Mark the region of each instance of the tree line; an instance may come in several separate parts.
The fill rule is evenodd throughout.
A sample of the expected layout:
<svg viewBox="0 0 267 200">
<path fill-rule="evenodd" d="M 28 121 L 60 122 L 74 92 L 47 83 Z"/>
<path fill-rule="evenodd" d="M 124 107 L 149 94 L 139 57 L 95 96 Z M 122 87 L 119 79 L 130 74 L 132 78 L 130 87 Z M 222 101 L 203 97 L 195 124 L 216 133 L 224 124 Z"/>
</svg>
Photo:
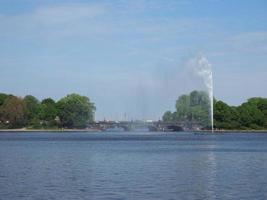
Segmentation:
<svg viewBox="0 0 267 200">
<path fill-rule="evenodd" d="M 87 124 L 94 121 L 95 107 L 94 103 L 90 101 L 88 97 L 77 94 L 70 94 L 57 101 L 57 102 L 51 98 L 46 98 L 40 101 L 35 97 L 31 95 L 27 95 L 23 98 L 8 94 L 0 93 L 0 128 L 4 129 L 13 128 L 21 128 L 25 127 L 34 129 L 49 128 L 85 128 Z M 238 106 L 230 106 L 224 102 L 214 99 L 214 127 L 217 129 L 234 129 L 238 130 L 255 129 L 253 130 L 267 129 L 267 98 L 254 97 L 249 99 L 244 103 Z M 162 118 L 163 122 L 185 122 L 189 124 L 197 123 L 204 128 L 210 128 L 210 101 L 207 93 L 203 91 L 194 91 L 189 94 L 182 95 L 177 99 L 174 112 L 169 111 L 165 112 Z"/>
<path fill-rule="evenodd" d="M 51 98 L 46 98 L 40 101 L 35 97 L 31 95 L 27 95 L 23 98 L 9 94 L 0 93 L 0 128 L 4 129 L 13 128 L 21 128 L 25 127 L 34 129 L 47 128 L 85 128 L 90 121 L 91 123 L 94 119 L 94 114 L 96 109 L 94 103 L 92 103 L 88 97 L 77 94 L 70 94 L 62 98 L 57 102 Z"/>
<path fill-rule="evenodd" d="M 230 106 L 224 102 L 214 99 L 214 128 L 218 129 L 239 130 L 249 130 L 251 129 L 256 130 L 267 129 L 267 98 L 256 97 L 248 99 L 245 103 L 238 106 Z M 207 93 L 202 91 L 194 91 L 189 94 L 180 96 L 177 100 L 175 106 L 175 111 L 173 112 L 169 111 L 165 112 L 162 118 L 164 122 L 181 122 L 196 123 L 200 124 L 204 128 L 210 128 L 211 124 L 210 119 L 210 101 Z"/>
</svg>

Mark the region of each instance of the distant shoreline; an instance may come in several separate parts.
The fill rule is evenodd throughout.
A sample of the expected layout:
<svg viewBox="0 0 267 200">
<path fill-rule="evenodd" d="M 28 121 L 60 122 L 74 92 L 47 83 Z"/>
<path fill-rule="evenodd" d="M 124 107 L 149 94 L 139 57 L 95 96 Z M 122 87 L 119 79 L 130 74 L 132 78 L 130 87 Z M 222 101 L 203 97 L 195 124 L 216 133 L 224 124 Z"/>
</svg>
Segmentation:
<svg viewBox="0 0 267 200">
<path fill-rule="evenodd" d="M 255 133 L 267 133 L 267 130 L 214 130 L 214 133 L 252 133 L 250 132 Z M 196 131 L 191 131 L 194 132 L 200 132 L 198 133 L 205 132 L 213 132 L 210 130 L 200 130 Z"/>
<path fill-rule="evenodd" d="M 98 129 L 29 129 L 24 128 L 20 129 L 0 129 L 0 133 L 3 132 L 22 132 L 20 133 L 27 132 L 105 132 Z M 214 130 L 213 134 L 214 133 L 219 133 L 217 134 L 224 133 L 267 133 L 267 130 Z M 190 131 L 181 131 L 181 133 L 184 132 L 191 132 L 200 133 L 211 132 L 211 130 L 194 130 Z"/>
<path fill-rule="evenodd" d="M 97 129 L 29 129 L 23 128 L 21 129 L 0 129 L 0 132 L 101 132 L 101 130 Z"/>
</svg>

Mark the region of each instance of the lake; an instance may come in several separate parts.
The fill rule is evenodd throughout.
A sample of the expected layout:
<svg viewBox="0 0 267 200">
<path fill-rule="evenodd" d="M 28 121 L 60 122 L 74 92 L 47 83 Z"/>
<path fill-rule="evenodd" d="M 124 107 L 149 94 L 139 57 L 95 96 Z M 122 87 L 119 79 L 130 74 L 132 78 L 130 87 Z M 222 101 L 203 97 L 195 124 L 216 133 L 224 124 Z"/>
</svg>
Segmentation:
<svg viewBox="0 0 267 200">
<path fill-rule="evenodd" d="M 69 133 L 12 133 L 2 132 L 0 136 L 0 200 L 37 200 L 60 199 L 64 200 L 105 199 L 157 200 L 194 199 L 242 199 L 246 200 L 259 199 L 267 199 L 267 134 L 259 133 L 228 133 L 217 135 L 186 133 L 154 133 L 146 132 L 126 133 L 122 132 L 100 133 L 73 132 Z"/>
</svg>

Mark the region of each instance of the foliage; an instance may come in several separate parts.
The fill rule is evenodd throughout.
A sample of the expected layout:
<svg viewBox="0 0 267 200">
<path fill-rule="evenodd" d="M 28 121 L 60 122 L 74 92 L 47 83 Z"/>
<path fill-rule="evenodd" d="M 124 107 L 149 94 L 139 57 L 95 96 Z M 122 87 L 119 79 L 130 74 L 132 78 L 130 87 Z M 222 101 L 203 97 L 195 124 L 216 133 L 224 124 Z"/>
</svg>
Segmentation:
<svg viewBox="0 0 267 200">
<path fill-rule="evenodd" d="M 172 115 L 171 111 L 166 111 L 163 116 L 162 118 L 164 122 L 173 122 L 174 121 L 173 117 L 173 113 Z"/>
<path fill-rule="evenodd" d="M 92 122 L 94 118 L 95 107 L 93 103 L 91 103 L 89 98 L 85 96 L 81 96 L 77 94 L 70 94 L 63 98 L 57 103 L 58 113 L 59 119 L 60 117 L 61 124 L 63 127 L 74 128 L 84 128 L 88 122 Z"/>
<path fill-rule="evenodd" d="M 0 106 L 3 105 L 4 101 L 9 97 L 9 95 L 2 93 L 0 93 Z"/>
<path fill-rule="evenodd" d="M 236 107 L 232 107 L 221 101 L 218 101 L 214 103 L 214 116 L 215 128 L 232 129 L 239 129 L 240 127 L 239 119 L 239 115 L 237 111 Z"/>
<path fill-rule="evenodd" d="M 43 99 L 41 102 L 33 96 L 29 95 L 25 96 L 23 99 L 15 96 L 6 94 L 0 93 L 0 128 L 20 128 L 25 127 L 33 129 L 66 127 L 67 128 L 82 128 L 86 127 L 87 123 L 93 121 L 94 119 L 95 106 L 89 99 L 88 97 L 82 96 L 75 94 L 68 95 L 57 102 L 50 98 Z"/>
<path fill-rule="evenodd" d="M 2 127 L 11 128 L 18 128 L 23 127 L 23 126 L 25 122 L 25 107 L 24 103 L 22 99 L 14 96 L 7 97 L 0 108 L 0 114 Z"/>
<path fill-rule="evenodd" d="M 27 124 L 35 123 L 38 118 L 39 113 L 40 109 L 40 104 L 38 100 L 38 99 L 31 95 L 26 95 L 23 100 L 26 108 L 26 120 Z"/>
<path fill-rule="evenodd" d="M 267 98 L 254 97 L 249 99 L 244 103 L 239 106 L 230 106 L 222 101 L 218 101 L 214 100 L 214 124 L 216 129 L 228 129 L 232 130 L 251 129 L 259 130 L 262 129 L 267 129 Z M 188 122 L 190 123 L 195 122 L 199 123 L 203 126 L 210 125 L 209 112 L 209 105 L 210 107 L 208 96 L 205 92 L 193 91 L 188 95 L 184 95 L 180 96 L 176 102 L 176 111 L 172 113 L 168 110 L 163 116 L 163 121 L 171 121 Z"/>
<path fill-rule="evenodd" d="M 216 127 L 222 129 L 266 129 L 267 127 L 267 99 L 265 98 L 257 98 L 259 97 L 255 98 L 248 99 L 248 101 L 236 107 L 230 106 L 222 102 L 217 102 L 215 105 L 215 116 L 214 114 L 215 123 Z"/>
<path fill-rule="evenodd" d="M 70 128 L 82 128 L 86 127 L 87 123 L 94 120 L 95 107 L 88 97 L 83 96 L 76 94 L 70 94 L 56 102 L 50 98 L 44 99 L 40 103 L 38 99 L 30 95 L 25 96 L 23 99 L 15 96 L 2 93 L 0 93 L 0 128 L 20 128 L 24 127 L 33 128 L 55 128 L 59 127 Z M 214 101 L 214 116 L 215 128 L 220 129 L 267 129 L 267 98 L 254 97 L 249 99 L 244 103 L 239 106 L 230 106 L 222 101 Z M 209 99 L 207 93 L 200 91 L 194 91 L 187 95 L 183 95 L 178 98 L 175 105 L 176 110 L 173 112 L 169 111 L 165 112 L 162 118 L 165 122 L 178 122 L 198 123 L 205 127 L 210 126 L 209 110 L 210 106 Z"/>
<path fill-rule="evenodd" d="M 56 103 L 53 99 L 49 98 L 48 98 L 46 99 L 45 99 L 41 102 L 39 116 L 40 119 L 46 121 L 50 121 L 55 120 L 55 119 L 57 115 L 58 111 L 56 107 Z"/>
<path fill-rule="evenodd" d="M 210 124 L 209 115 L 210 105 L 209 98 L 207 93 L 202 91 L 193 91 L 188 95 L 184 95 L 180 96 L 176 102 L 176 110 L 173 114 L 169 111 L 165 112 L 163 116 L 163 121 L 167 122 L 171 121 L 175 121 L 191 123 L 198 123 L 202 125 L 203 126 L 209 126 Z"/>
</svg>

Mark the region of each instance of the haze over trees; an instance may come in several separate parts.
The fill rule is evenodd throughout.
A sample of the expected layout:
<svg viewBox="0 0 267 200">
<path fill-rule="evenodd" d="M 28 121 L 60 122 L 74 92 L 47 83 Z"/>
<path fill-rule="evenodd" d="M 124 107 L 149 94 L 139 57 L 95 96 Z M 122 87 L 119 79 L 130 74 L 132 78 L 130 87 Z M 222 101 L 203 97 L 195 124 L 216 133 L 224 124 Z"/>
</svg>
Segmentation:
<svg viewBox="0 0 267 200">
<path fill-rule="evenodd" d="M 71 94 L 64 97 L 57 102 L 50 98 L 46 98 L 40 102 L 35 96 L 28 95 L 23 98 L 18 97 L 11 95 L 0 93 L 0 128 L 22 128 L 24 127 L 36 129 L 43 128 L 85 128 L 90 121 L 91 123 L 94 119 L 94 114 L 96 109 L 94 105 L 88 97 L 75 94 Z"/>
<path fill-rule="evenodd" d="M 267 129 L 267 98 L 255 97 L 249 99 L 244 103 L 238 106 L 230 106 L 225 103 L 221 101 L 214 100 L 214 126 L 216 129 L 241 130 L 248 130 L 252 129 L 256 130 Z M 166 111 L 161 119 L 166 122 L 177 122 L 198 123 L 204 128 L 210 126 L 210 105 L 208 95 L 207 93 L 200 91 L 193 91 L 188 95 L 184 95 L 180 96 L 176 102 L 175 111 L 176 112 Z"/>
<path fill-rule="evenodd" d="M 209 116 L 210 109 L 210 105 L 209 98 L 207 93 L 202 91 L 193 91 L 188 95 L 184 95 L 180 96 L 176 102 L 175 106 L 176 110 L 175 112 L 167 111 L 164 114 L 162 118 L 164 122 L 183 122 L 188 124 L 197 123 L 204 127 L 210 126 L 210 114 Z"/>
</svg>

